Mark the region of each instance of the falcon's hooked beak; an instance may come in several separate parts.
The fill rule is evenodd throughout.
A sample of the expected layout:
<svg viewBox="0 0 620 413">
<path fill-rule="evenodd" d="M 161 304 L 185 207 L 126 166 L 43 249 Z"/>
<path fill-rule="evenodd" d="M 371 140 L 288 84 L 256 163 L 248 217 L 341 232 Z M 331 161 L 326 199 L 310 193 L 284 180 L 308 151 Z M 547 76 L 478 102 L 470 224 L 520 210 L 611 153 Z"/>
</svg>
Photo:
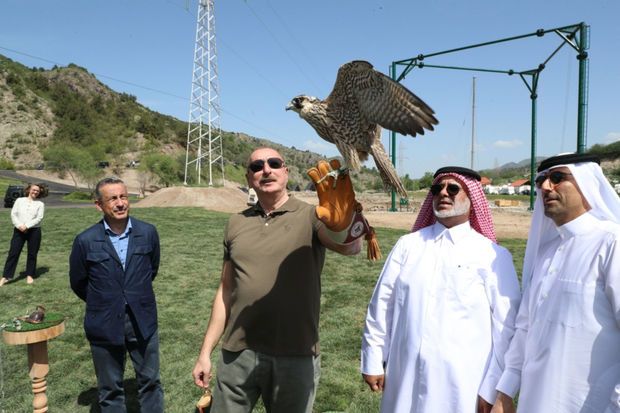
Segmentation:
<svg viewBox="0 0 620 413">
<path fill-rule="evenodd" d="M 285 109 L 286 111 L 291 110 L 298 112 L 301 110 L 302 106 L 301 102 L 299 98 L 300 97 L 296 97 L 292 99 L 286 107 Z"/>
</svg>

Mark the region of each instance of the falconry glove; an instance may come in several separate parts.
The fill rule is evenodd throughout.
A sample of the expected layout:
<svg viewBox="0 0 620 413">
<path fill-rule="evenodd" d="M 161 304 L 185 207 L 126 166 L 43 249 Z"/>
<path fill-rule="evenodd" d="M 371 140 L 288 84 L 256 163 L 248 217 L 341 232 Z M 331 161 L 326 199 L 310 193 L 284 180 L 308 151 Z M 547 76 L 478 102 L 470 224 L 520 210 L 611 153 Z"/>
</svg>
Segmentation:
<svg viewBox="0 0 620 413">
<path fill-rule="evenodd" d="M 362 214 L 362 205 L 356 201 L 350 177 L 347 169 L 342 169 L 338 159 L 333 159 L 329 162 L 323 160 L 319 161 L 316 167 L 310 169 L 306 172 L 315 185 L 320 204 L 316 207 L 317 217 L 325 224 L 328 236 L 335 242 L 339 244 L 349 244 L 364 235 L 367 242 L 367 255 L 369 260 L 374 261 L 381 258 L 381 254 L 374 229 L 368 223 Z"/>
</svg>

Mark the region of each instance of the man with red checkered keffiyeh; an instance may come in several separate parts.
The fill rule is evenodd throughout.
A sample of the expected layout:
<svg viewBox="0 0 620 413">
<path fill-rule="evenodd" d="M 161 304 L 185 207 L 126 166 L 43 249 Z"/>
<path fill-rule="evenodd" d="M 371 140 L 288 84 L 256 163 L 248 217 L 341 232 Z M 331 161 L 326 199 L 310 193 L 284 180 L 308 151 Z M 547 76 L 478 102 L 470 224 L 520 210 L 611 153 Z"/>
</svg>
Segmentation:
<svg viewBox="0 0 620 413">
<path fill-rule="evenodd" d="M 496 396 L 496 386 L 504 366 L 504 355 L 514 331 L 514 323 L 520 300 L 520 291 L 510 252 L 497 244 L 488 204 L 481 187 L 479 174 L 467 168 L 445 167 L 438 170 L 411 233 L 400 238 L 387 259 L 369 305 L 362 344 L 361 369 L 364 379 L 373 391 L 383 391 L 381 412 L 436 412 L 489 413 Z"/>
</svg>

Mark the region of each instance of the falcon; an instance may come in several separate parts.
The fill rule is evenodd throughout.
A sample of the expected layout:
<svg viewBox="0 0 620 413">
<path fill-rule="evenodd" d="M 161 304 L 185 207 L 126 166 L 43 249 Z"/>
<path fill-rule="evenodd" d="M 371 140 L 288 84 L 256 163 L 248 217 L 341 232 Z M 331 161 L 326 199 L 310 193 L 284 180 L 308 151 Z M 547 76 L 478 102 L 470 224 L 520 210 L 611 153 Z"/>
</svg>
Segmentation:
<svg viewBox="0 0 620 413">
<path fill-rule="evenodd" d="M 423 135 L 426 129 L 432 131 L 438 122 L 432 109 L 411 91 L 378 71 L 367 61 L 356 60 L 345 64 L 339 68 L 335 85 L 329 96 L 324 100 L 305 95 L 300 95 L 293 98 L 286 109 L 295 111 L 314 128 L 321 138 L 335 145 L 342 156 L 347 167 L 358 171 L 363 161 L 367 160 L 368 154 L 372 155 L 385 187 L 395 189 L 402 197 L 407 198 L 407 193 L 381 142 L 381 127 L 405 135 Z"/>
</svg>

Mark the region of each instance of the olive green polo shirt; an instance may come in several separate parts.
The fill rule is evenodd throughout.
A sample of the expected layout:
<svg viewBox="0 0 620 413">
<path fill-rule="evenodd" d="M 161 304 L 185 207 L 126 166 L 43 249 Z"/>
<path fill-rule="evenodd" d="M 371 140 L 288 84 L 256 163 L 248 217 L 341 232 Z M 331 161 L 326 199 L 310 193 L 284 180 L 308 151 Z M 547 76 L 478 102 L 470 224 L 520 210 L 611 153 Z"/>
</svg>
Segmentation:
<svg viewBox="0 0 620 413">
<path fill-rule="evenodd" d="M 266 215 L 259 204 L 231 217 L 224 234 L 224 260 L 231 260 L 233 272 L 232 294 L 229 315 L 223 337 L 223 348 L 229 351 L 240 351 L 247 348 L 270 355 L 315 355 L 319 353 L 318 331 L 321 287 L 320 278 L 325 256 L 325 248 L 319 243 L 317 232 L 321 224 L 315 213 L 315 207 L 291 197 L 283 206 Z"/>
</svg>

